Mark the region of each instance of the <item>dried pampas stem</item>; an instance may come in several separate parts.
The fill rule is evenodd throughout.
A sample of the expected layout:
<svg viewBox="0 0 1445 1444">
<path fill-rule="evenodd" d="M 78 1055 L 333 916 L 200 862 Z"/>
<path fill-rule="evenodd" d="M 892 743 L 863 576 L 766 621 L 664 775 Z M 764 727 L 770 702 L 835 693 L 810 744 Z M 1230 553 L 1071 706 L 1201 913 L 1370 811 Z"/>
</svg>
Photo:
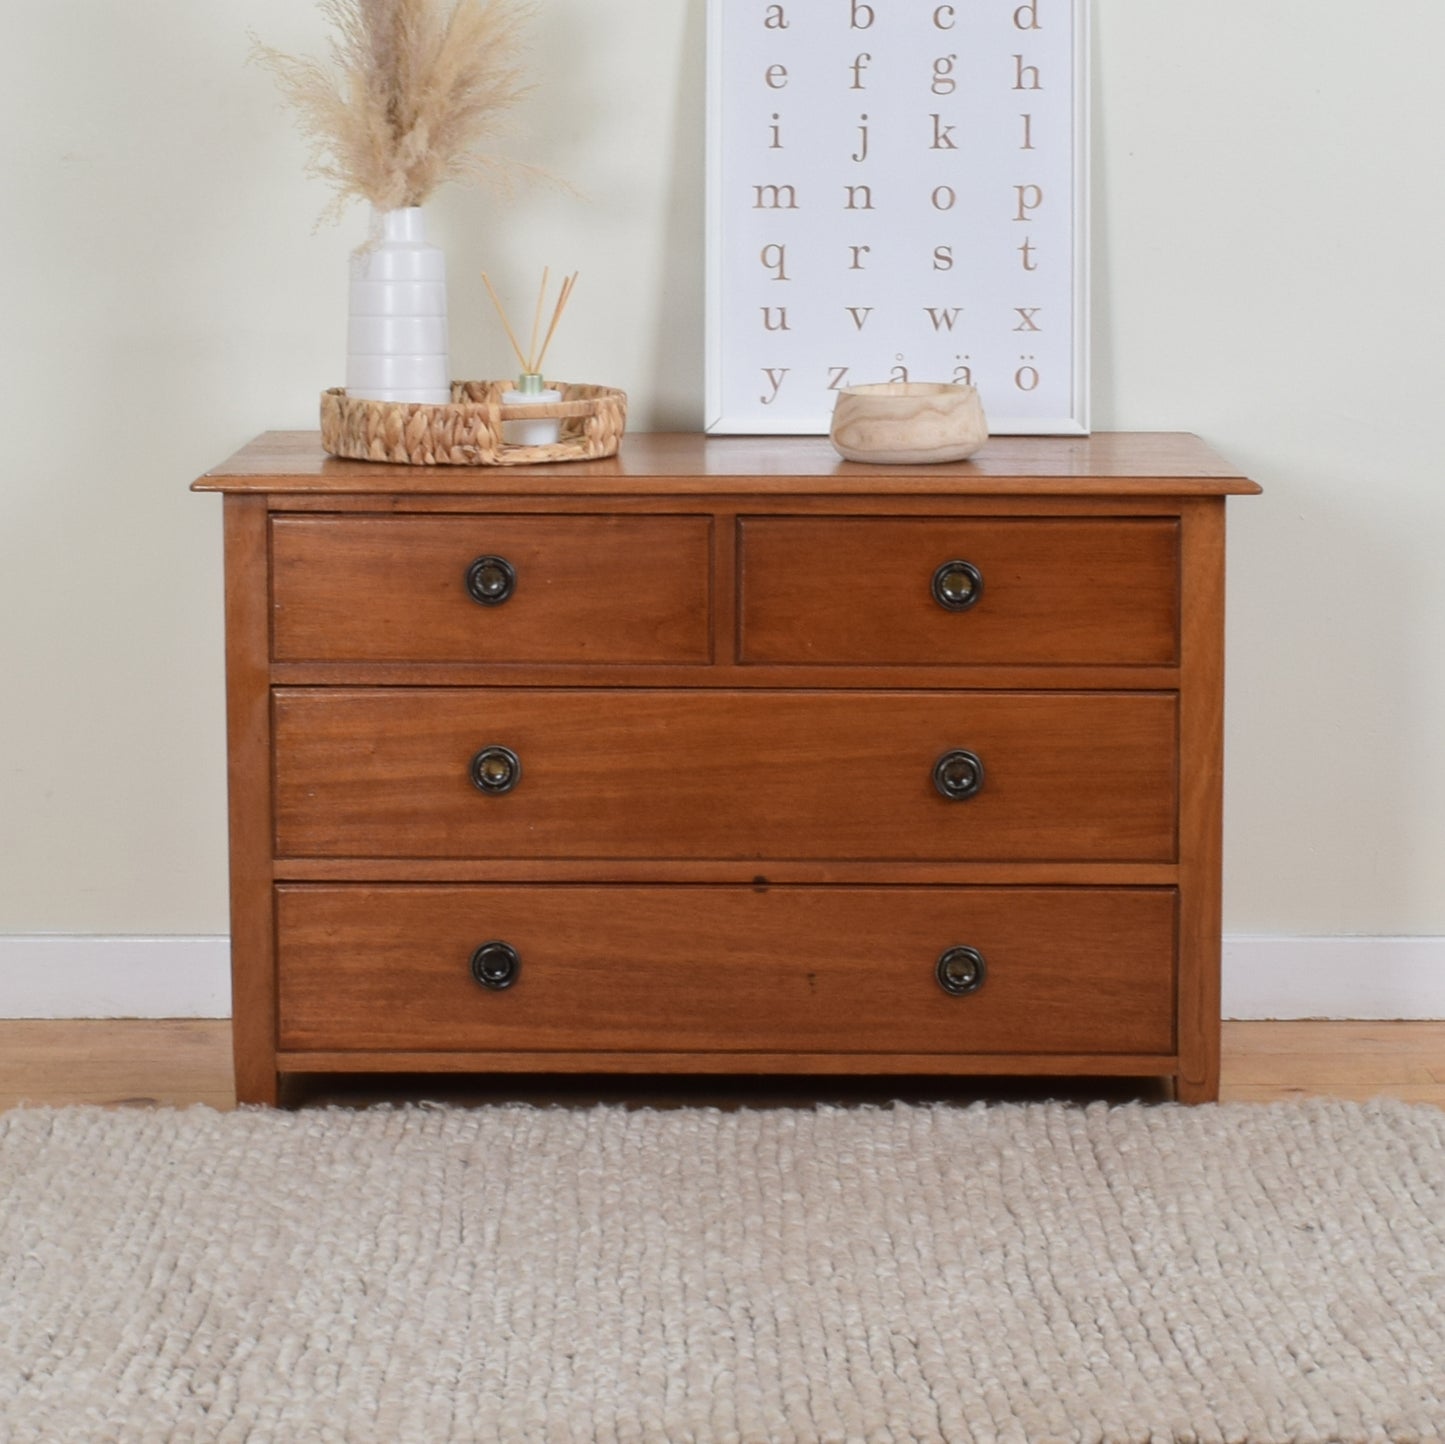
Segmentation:
<svg viewBox="0 0 1445 1444">
<path fill-rule="evenodd" d="M 505 179 L 506 164 L 478 147 L 502 132 L 504 115 L 527 90 L 517 61 L 525 22 L 536 12 L 533 0 L 318 0 L 318 7 L 334 29 L 328 64 L 311 58 L 290 56 L 257 42 L 253 56 L 271 70 L 313 149 L 312 170 L 335 187 L 337 209 L 349 199 L 364 199 L 382 211 L 422 204 L 438 186 L 453 179 Z"/>
</svg>

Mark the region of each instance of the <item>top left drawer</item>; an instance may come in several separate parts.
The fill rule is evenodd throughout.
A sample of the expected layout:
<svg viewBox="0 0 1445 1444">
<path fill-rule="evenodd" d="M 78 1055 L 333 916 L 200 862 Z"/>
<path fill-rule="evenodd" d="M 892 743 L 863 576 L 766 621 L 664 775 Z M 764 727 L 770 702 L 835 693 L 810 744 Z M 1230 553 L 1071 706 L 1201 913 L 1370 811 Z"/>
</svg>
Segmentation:
<svg viewBox="0 0 1445 1444">
<path fill-rule="evenodd" d="M 711 519 L 705 516 L 477 515 L 434 517 L 326 516 L 275 516 L 271 534 L 273 655 L 277 661 L 599 663 L 705 663 L 711 660 Z"/>
</svg>

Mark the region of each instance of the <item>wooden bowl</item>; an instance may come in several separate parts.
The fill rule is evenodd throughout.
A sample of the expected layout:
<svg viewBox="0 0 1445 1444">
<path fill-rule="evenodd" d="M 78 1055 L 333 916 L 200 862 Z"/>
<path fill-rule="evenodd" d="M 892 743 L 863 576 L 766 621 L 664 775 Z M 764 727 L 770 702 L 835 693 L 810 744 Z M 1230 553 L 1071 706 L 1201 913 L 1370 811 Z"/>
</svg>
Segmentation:
<svg viewBox="0 0 1445 1444">
<path fill-rule="evenodd" d="M 970 457 L 988 438 L 987 423 L 977 391 L 973 386 L 926 382 L 890 382 L 841 388 L 835 402 L 830 436 L 835 449 L 847 460 L 886 464 L 910 464 L 954 461 Z"/>
</svg>

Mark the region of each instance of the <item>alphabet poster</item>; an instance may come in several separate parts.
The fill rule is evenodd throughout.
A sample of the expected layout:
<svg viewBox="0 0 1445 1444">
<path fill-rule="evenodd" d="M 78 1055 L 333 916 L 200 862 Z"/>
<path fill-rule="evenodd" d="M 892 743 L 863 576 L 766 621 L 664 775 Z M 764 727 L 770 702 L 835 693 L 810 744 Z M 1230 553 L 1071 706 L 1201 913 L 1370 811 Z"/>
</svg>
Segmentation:
<svg viewBox="0 0 1445 1444">
<path fill-rule="evenodd" d="M 709 0 L 708 431 L 721 433 L 826 434 L 838 389 L 879 381 L 954 381 L 977 386 L 994 434 L 1079 434 L 1087 431 L 1087 356 L 1085 0 Z"/>
</svg>

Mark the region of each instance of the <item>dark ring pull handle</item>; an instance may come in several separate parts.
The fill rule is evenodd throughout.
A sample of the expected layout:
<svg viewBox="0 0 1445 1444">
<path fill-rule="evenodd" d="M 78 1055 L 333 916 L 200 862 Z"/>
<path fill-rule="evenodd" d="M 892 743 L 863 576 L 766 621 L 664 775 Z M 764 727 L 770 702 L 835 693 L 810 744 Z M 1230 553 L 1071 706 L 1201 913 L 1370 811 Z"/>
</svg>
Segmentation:
<svg viewBox="0 0 1445 1444">
<path fill-rule="evenodd" d="M 518 979 L 521 963 L 518 953 L 511 945 L 497 939 L 484 943 L 471 956 L 470 969 L 472 976 L 476 982 L 487 989 L 500 991 L 511 987 Z"/>
<path fill-rule="evenodd" d="M 470 765 L 470 776 L 474 785 L 482 792 L 491 795 L 505 794 L 515 788 L 522 774 L 522 766 L 518 755 L 507 747 L 492 745 L 484 748 L 475 754 Z"/>
<path fill-rule="evenodd" d="M 938 958 L 935 970 L 935 975 L 939 985 L 945 992 L 953 996 L 963 996 L 976 992 L 982 987 L 986 977 L 986 964 L 983 955 L 976 949 L 966 946 L 957 946 L 948 949 Z"/>
<path fill-rule="evenodd" d="M 983 788 L 985 774 L 982 761 L 975 753 L 965 750 L 952 750 L 942 755 L 934 765 L 933 780 L 935 788 L 942 797 L 950 801 L 961 801 L 973 797 Z"/>
<path fill-rule="evenodd" d="M 978 568 L 968 561 L 955 559 L 943 563 L 934 571 L 931 584 L 932 595 L 938 605 L 949 611 L 965 611 L 980 601 L 983 589 L 983 577 Z"/>
<path fill-rule="evenodd" d="M 504 603 L 513 593 L 516 583 L 516 571 L 507 560 L 498 556 L 486 555 L 476 558 L 467 569 L 465 581 L 468 593 L 475 602 L 485 606 L 495 606 Z"/>
</svg>

